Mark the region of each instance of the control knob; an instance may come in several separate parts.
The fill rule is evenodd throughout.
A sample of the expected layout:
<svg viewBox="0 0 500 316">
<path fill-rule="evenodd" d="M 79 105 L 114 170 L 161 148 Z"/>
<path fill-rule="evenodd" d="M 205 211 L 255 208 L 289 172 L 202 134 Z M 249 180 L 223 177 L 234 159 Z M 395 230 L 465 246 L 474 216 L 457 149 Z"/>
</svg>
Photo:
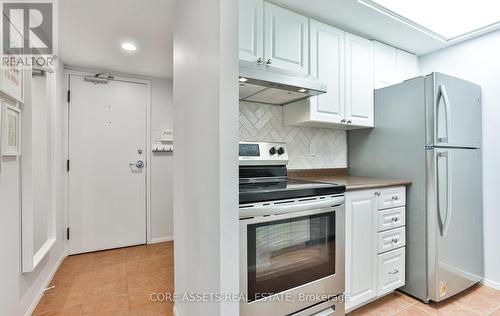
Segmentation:
<svg viewBox="0 0 500 316">
<path fill-rule="evenodd" d="M 275 147 L 271 147 L 269 151 L 270 155 L 274 155 L 278 152 L 277 151 Z"/>
<path fill-rule="evenodd" d="M 285 153 L 285 149 L 282 147 L 280 147 L 277 151 L 278 155 L 283 155 Z"/>
</svg>

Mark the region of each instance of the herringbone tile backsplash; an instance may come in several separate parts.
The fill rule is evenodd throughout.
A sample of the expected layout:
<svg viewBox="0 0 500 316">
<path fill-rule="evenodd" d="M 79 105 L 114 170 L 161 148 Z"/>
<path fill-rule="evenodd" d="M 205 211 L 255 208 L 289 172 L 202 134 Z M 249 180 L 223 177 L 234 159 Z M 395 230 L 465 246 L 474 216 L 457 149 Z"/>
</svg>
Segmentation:
<svg viewBox="0 0 500 316">
<path fill-rule="evenodd" d="M 288 127 L 284 125 L 283 107 L 272 105 L 244 102 L 240 102 L 239 107 L 239 112 L 240 140 L 245 141 L 285 142 L 288 144 L 289 162 L 288 168 L 293 169 L 336 168 L 347 168 L 347 144 L 345 131 L 327 129 L 304 127 Z M 309 152 L 309 146 L 312 142 L 316 147 L 316 157 L 310 157 Z"/>
</svg>

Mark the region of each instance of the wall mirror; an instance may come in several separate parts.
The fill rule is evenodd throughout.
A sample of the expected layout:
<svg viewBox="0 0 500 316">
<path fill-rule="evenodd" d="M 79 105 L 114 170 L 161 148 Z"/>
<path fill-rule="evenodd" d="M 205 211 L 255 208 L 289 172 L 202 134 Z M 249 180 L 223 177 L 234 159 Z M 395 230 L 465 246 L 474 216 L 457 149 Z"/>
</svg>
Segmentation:
<svg viewBox="0 0 500 316">
<path fill-rule="evenodd" d="M 56 239 L 55 169 L 55 155 L 56 133 L 54 126 L 55 118 L 55 93 L 56 89 L 55 72 L 51 69 L 33 69 L 26 72 L 25 89 L 26 93 L 23 110 L 21 170 L 22 176 L 21 220 L 22 242 L 22 273 L 32 272 L 48 253 L 55 243 Z"/>
</svg>

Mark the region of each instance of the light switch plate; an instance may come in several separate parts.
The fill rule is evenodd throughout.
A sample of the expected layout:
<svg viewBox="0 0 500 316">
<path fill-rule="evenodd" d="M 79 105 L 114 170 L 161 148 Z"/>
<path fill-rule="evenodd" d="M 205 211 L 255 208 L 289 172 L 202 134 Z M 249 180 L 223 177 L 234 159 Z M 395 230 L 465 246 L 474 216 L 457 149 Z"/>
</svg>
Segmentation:
<svg viewBox="0 0 500 316">
<path fill-rule="evenodd" d="M 173 130 L 171 129 L 162 129 L 161 132 L 161 141 L 164 142 L 173 142 Z"/>
</svg>

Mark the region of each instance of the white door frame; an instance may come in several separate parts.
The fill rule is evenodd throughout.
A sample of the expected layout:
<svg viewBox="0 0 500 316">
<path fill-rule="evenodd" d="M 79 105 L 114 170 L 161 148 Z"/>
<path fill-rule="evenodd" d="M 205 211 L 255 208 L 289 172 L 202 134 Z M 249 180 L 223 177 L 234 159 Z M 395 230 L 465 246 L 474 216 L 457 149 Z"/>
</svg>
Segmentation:
<svg viewBox="0 0 500 316">
<path fill-rule="evenodd" d="M 64 67 L 64 81 L 65 89 L 64 94 L 65 100 L 63 141 L 64 146 L 63 151 L 63 158 L 65 174 L 64 181 L 64 203 L 65 207 L 64 216 L 64 221 L 65 225 L 63 235 L 65 242 L 65 249 L 66 255 L 69 255 L 69 241 L 66 235 L 66 230 L 69 226 L 69 172 L 66 171 L 66 162 L 69 157 L 69 107 L 71 102 L 68 102 L 67 93 L 70 89 L 70 76 L 93 76 L 98 73 L 109 73 L 109 71 L 86 69 L 78 70 Z M 151 121 L 151 80 L 143 78 L 135 77 L 128 75 L 123 75 L 112 72 L 115 81 L 119 81 L 142 84 L 146 85 L 147 89 L 146 118 L 146 169 L 146 178 L 145 182 L 146 198 L 146 241 L 148 245 L 152 242 L 151 231 L 151 192 L 150 188 L 151 182 Z"/>
</svg>

